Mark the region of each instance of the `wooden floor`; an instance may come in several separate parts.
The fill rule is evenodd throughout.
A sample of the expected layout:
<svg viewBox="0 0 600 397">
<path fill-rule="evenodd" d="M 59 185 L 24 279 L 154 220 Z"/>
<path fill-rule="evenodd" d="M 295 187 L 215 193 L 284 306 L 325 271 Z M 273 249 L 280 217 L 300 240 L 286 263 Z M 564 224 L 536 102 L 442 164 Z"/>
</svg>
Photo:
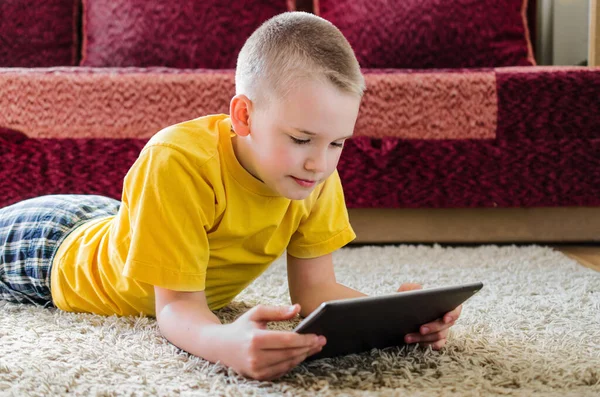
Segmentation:
<svg viewBox="0 0 600 397">
<path fill-rule="evenodd" d="M 577 261 L 582 265 L 593 269 L 600 272 L 600 245 L 581 246 L 571 245 L 554 245 L 553 248 L 559 251 L 573 259 Z"/>
</svg>

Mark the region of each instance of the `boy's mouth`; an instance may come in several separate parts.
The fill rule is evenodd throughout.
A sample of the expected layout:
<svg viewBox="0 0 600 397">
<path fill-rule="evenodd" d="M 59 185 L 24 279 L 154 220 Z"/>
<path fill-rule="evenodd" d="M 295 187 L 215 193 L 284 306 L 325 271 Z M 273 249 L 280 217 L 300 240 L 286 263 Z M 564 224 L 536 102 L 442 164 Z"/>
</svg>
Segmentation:
<svg viewBox="0 0 600 397">
<path fill-rule="evenodd" d="M 310 180 L 306 180 L 297 178 L 293 176 L 290 177 L 298 184 L 303 187 L 311 187 L 315 185 L 316 181 Z"/>
</svg>

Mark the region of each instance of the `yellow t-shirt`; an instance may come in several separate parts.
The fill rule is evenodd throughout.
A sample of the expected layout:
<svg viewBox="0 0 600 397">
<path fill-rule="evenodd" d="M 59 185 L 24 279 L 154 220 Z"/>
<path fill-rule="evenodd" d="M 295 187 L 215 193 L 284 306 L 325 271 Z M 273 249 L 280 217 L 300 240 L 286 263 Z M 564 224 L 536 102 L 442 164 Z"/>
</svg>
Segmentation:
<svg viewBox="0 0 600 397">
<path fill-rule="evenodd" d="M 89 221 L 73 231 L 59 247 L 54 259 L 51 277 L 52 298 L 58 308 L 69 311 L 124 315 L 140 314 L 155 316 L 154 285 L 178 291 L 205 291 L 209 306 L 213 311 L 226 305 L 286 250 L 295 257 L 308 258 L 329 254 L 356 238 L 349 222 L 339 175 L 336 171 L 304 200 L 292 200 L 279 196 L 245 170 L 235 157 L 231 141 L 230 120 L 227 115 L 215 115 L 198 118 L 166 128 L 151 138 L 125 177 L 121 208 L 116 216 Z"/>
</svg>

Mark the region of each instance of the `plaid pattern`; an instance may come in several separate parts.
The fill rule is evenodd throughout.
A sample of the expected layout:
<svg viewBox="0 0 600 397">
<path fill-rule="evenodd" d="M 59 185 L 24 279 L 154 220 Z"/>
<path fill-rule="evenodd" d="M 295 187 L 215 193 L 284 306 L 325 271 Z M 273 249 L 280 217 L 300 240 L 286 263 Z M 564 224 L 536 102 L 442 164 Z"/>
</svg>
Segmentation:
<svg viewBox="0 0 600 397">
<path fill-rule="evenodd" d="M 0 209 L 0 299 L 21 303 L 31 303 L 44 306 L 53 306 L 50 288 L 50 277 L 52 260 L 58 247 L 71 231 L 85 222 L 97 218 L 116 215 L 120 205 L 119 201 L 107 197 L 92 195 L 49 195 L 28 200 Z"/>
</svg>

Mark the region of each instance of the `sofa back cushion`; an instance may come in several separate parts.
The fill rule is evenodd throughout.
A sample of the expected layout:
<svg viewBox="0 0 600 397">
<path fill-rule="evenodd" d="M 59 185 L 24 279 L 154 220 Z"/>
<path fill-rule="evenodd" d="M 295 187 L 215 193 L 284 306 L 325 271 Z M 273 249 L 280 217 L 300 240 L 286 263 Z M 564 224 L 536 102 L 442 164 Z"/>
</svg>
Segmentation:
<svg viewBox="0 0 600 397">
<path fill-rule="evenodd" d="M 235 67 L 238 52 L 252 32 L 268 19 L 291 8 L 292 0 L 248 0 L 232 2 L 217 0 L 185 0 L 157 2 L 144 0 L 83 0 L 83 31 L 82 66 L 106 67 L 139 66 L 164 66 L 178 68 L 205 68 L 218 69 Z"/>
<path fill-rule="evenodd" d="M 527 23 L 527 0 L 341 0 L 314 0 L 314 12 L 337 26 L 347 38 L 355 51 L 361 67 L 369 68 L 466 68 L 535 65 Z"/>
<path fill-rule="evenodd" d="M 77 64 L 78 48 L 77 23 L 79 12 L 79 0 L 46 0 L 42 1 L 30 0 L 11 0 L 9 1 L 0 1 L 0 67 L 35 67 L 72 66 Z"/>
</svg>

